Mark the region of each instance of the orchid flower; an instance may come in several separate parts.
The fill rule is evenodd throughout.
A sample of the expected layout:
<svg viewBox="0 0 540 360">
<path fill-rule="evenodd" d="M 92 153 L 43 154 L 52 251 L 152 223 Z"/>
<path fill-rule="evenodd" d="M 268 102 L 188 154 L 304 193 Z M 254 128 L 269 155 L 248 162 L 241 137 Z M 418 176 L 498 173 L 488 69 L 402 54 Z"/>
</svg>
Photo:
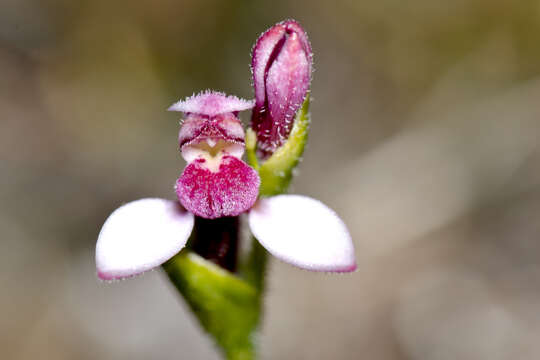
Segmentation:
<svg viewBox="0 0 540 360">
<path fill-rule="evenodd" d="M 254 338 L 260 319 L 266 260 L 266 251 L 285 262 L 306 270 L 329 272 L 350 272 L 356 269 L 353 244 L 346 226 L 334 211 L 319 201 L 305 196 L 285 194 L 305 147 L 309 125 L 309 91 L 312 69 L 312 53 L 310 44 L 302 27 L 292 19 L 277 24 L 261 35 L 253 48 L 252 68 L 255 99 L 250 101 L 208 90 L 173 104 L 169 109 L 184 114 L 179 133 L 180 152 L 187 164 L 175 185 L 177 200 L 146 198 L 127 203 L 114 211 L 106 220 L 99 234 L 96 247 L 96 265 L 99 278 L 109 280 L 134 276 L 162 265 L 170 279 L 182 294 L 205 330 L 212 335 L 228 359 L 254 359 L 256 344 Z M 235 267 L 240 216 L 247 218 L 247 224 L 255 242 L 242 263 L 242 268 L 236 271 Z M 250 126 L 245 131 L 238 116 L 239 112 L 252 109 Z M 220 262 L 212 257 L 208 250 L 217 244 L 218 253 L 225 252 L 227 261 Z M 191 237 L 190 249 L 183 250 Z M 241 160 L 245 153 L 248 162 Z"/>
<path fill-rule="evenodd" d="M 177 182 L 176 191 L 180 203 L 163 199 L 142 199 L 121 206 L 107 219 L 99 235 L 96 250 L 96 261 L 98 276 L 103 279 L 115 279 L 135 275 L 159 266 L 176 254 L 185 246 L 194 226 L 194 215 L 210 219 L 226 216 L 236 216 L 248 210 L 248 223 L 253 234 L 270 253 L 284 261 L 308 270 L 343 272 L 355 270 L 354 252 L 350 236 L 344 223 L 333 211 L 317 200 L 297 195 L 282 195 L 261 199 L 256 203 L 260 181 L 256 171 L 240 159 L 244 151 L 244 131 L 237 116 L 238 112 L 253 107 L 253 102 L 215 92 L 207 91 L 175 104 L 168 109 L 185 113 L 185 119 L 181 128 L 179 138 L 181 153 L 188 164 Z"/>
</svg>

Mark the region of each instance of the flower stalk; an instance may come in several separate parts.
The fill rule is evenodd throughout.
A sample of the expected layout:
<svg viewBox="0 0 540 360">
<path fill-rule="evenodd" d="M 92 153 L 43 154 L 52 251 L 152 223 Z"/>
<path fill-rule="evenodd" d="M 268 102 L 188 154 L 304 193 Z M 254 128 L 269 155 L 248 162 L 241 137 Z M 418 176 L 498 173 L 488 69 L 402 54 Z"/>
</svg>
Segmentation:
<svg viewBox="0 0 540 360">
<path fill-rule="evenodd" d="M 192 311 L 198 319 L 203 329 L 214 339 L 221 349 L 227 360 L 251 360 L 256 359 L 256 330 L 259 324 L 262 293 L 241 278 L 192 252 L 181 252 L 163 265 L 165 271 L 171 281 L 183 296 Z"/>
</svg>

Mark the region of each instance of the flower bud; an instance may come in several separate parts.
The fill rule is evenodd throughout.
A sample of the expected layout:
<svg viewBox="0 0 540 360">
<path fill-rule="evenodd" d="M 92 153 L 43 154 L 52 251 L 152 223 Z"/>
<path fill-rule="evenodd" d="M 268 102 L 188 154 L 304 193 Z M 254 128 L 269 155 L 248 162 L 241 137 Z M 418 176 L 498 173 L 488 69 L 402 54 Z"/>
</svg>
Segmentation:
<svg viewBox="0 0 540 360">
<path fill-rule="evenodd" d="M 257 135 L 259 155 L 264 158 L 268 157 L 278 148 L 286 142 L 291 131 L 295 116 L 304 101 L 310 85 L 312 66 L 312 53 L 310 44 L 302 27 L 295 20 L 288 20 L 277 24 L 261 35 L 254 46 L 252 56 L 252 69 L 256 101 L 252 116 L 251 126 Z"/>
</svg>

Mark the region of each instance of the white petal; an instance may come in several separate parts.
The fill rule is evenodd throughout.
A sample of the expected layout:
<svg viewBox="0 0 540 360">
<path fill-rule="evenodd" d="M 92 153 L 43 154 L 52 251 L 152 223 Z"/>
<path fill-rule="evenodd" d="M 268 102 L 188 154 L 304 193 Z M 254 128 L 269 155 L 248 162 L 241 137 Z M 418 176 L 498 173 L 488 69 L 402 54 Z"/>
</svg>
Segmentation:
<svg viewBox="0 0 540 360">
<path fill-rule="evenodd" d="M 184 247 L 192 231 L 194 223 L 194 216 L 185 210 L 176 202 L 168 200 L 153 198 L 155 199 L 142 199 L 128 203 L 115 210 L 104 223 L 98 238 L 96 248 L 96 264 L 98 275 L 101 279 L 116 279 L 135 275 L 159 266 L 176 254 Z"/>
<path fill-rule="evenodd" d="M 272 197 L 260 199 L 251 210 L 249 214 L 249 224 L 252 232 L 262 245 L 273 255 L 286 262 L 301 268 L 314 271 L 350 272 L 356 269 L 354 249 L 350 235 L 345 225 L 335 212 L 319 201 L 305 196 L 295 195 L 281 195 Z"/>
</svg>

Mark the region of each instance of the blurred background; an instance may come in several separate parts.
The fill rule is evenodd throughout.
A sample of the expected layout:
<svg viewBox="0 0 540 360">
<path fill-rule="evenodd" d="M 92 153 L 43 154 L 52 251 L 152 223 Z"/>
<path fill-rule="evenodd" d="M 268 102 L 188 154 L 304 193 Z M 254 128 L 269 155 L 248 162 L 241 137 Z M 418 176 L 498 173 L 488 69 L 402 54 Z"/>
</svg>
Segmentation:
<svg viewBox="0 0 540 360">
<path fill-rule="evenodd" d="M 113 284 L 102 283 L 95 277 L 94 248 L 99 229 L 110 212 L 124 202 L 150 196 L 174 198 L 173 185 L 184 165 L 177 150 L 178 114 L 164 111 L 174 102 L 206 87 L 248 98 L 252 97 L 249 63 L 251 46 L 261 32 L 279 20 L 297 18 L 309 33 L 314 51 L 312 126 L 309 145 L 292 191 L 319 198 L 343 216 L 354 238 L 359 268 L 351 275 L 328 275 L 301 271 L 272 259 L 261 344 L 264 359 L 488 360 L 540 359 L 540 46 L 540 1 L 465 0 L 291 1 L 144 0 L 134 1 L 0 0 L 0 359 L 219 359 L 217 352 L 202 333 L 184 303 L 160 271 Z"/>
</svg>

